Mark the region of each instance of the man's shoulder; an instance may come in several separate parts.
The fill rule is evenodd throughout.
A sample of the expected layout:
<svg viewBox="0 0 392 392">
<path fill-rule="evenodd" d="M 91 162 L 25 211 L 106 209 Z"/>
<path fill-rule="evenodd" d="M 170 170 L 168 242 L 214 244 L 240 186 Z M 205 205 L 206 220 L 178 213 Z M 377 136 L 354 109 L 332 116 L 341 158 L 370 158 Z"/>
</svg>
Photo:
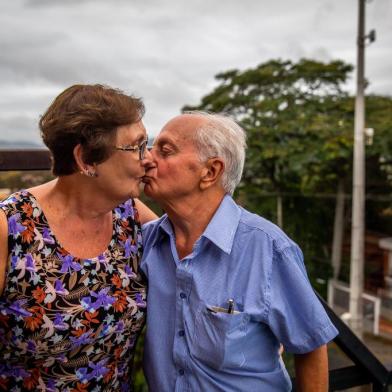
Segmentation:
<svg viewBox="0 0 392 392">
<path fill-rule="evenodd" d="M 261 240 L 272 242 L 277 249 L 283 249 L 290 246 L 296 245 L 284 231 L 278 226 L 272 222 L 265 218 L 257 214 L 251 212 L 242 207 L 238 207 L 241 209 L 241 214 L 239 224 L 239 229 L 247 234 L 251 233 L 252 235 Z"/>
<path fill-rule="evenodd" d="M 142 225 L 143 241 L 145 242 L 153 240 L 159 232 L 160 225 L 161 225 L 163 221 L 167 219 L 167 215 L 165 213 L 164 215 L 157 219 L 148 222 Z"/>
</svg>

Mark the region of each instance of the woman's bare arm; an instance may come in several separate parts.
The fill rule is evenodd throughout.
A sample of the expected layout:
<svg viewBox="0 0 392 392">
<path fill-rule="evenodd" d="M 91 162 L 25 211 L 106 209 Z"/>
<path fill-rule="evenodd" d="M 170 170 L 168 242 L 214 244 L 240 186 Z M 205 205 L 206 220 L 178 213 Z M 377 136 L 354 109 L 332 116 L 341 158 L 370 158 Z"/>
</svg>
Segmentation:
<svg viewBox="0 0 392 392">
<path fill-rule="evenodd" d="M 138 199 L 133 199 L 135 200 L 135 204 L 138 211 L 140 220 L 142 224 L 149 222 L 149 221 L 157 219 L 158 217 L 155 213 L 142 202 Z"/>
</svg>

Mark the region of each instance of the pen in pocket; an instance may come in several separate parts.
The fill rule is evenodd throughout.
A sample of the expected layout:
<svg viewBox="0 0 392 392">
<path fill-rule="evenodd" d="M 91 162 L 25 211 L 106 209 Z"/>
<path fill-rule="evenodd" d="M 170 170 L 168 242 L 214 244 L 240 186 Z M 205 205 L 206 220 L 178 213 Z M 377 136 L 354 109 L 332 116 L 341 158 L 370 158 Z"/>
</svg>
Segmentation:
<svg viewBox="0 0 392 392">
<path fill-rule="evenodd" d="M 234 309 L 234 299 L 229 299 L 227 302 L 228 305 L 227 308 L 218 306 L 207 306 L 207 310 L 213 313 L 220 313 L 235 314 L 239 313 Z"/>
</svg>

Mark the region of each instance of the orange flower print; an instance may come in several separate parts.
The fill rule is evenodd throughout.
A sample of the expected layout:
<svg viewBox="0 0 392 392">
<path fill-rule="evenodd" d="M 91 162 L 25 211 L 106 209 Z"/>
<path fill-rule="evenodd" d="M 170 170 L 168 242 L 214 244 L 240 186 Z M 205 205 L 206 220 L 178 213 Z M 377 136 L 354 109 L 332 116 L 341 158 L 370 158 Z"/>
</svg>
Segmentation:
<svg viewBox="0 0 392 392">
<path fill-rule="evenodd" d="M 99 312 L 98 310 L 92 313 L 91 313 L 88 311 L 84 312 L 85 316 L 89 323 L 93 323 L 98 324 L 101 322 L 96 318 L 99 314 Z"/>
<path fill-rule="evenodd" d="M 87 331 L 85 327 L 81 328 L 79 328 L 73 331 L 71 331 L 72 335 L 77 336 L 75 337 L 80 337 L 82 335 Z"/>
<path fill-rule="evenodd" d="M 121 356 L 123 349 L 123 347 L 120 346 L 118 347 L 114 350 L 114 355 L 116 360 L 118 360 L 122 357 Z"/>
<path fill-rule="evenodd" d="M 33 241 L 34 235 L 34 233 L 30 226 L 27 228 L 21 234 L 22 238 L 22 242 L 25 243 L 29 243 L 29 244 Z"/>
<path fill-rule="evenodd" d="M 114 308 L 116 312 L 121 312 L 122 314 L 126 308 L 127 304 L 126 295 L 121 291 L 117 291 L 114 293 L 114 297 L 116 297 L 116 301 L 113 304 L 113 308 Z"/>
<path fill-rule="evenodd" d="M 109 383 L 109 382 L 113 376 L 114 372 L 115 364 L 113 363 L 108 366 L 110 370 L 107 372 L 103 379 L 106 384 Z"/>
<path fill-rule="evenodd" d="M 25 326 L 32 331 L 34 331 L 38 328 L 39 328 L 42 323 L 42 319 L 37 317 L 31 316 L 25 318 Z"/>
<path fill-rule="evenodd" d="M 126 242 L 127 238 L 128 240 L 128 235 L 126 233 L 122 232 L 118 237 L 121 242 Z"/>
<path fill-rule="evenodd" d="M 32 216 L 33 210 L 32 205 L 27 203 L 24 203 L 21 207 L 23 211 L 27 216 L 27 217 L 31 217 Z"/>
<path fill-rule="evenodd" d="M 25 323 L 26 327 L 30 329 L 31 331 L 35 331 L 38 327 L 40 327 L 43 322 L 42 317 L 43 319 L 43 314 L 45 313 L 44 309 L 39 306 L 34 306 L 30 308 L 27 310 L 34 314 L 31 316 L 25 317 Z"/>
<path fill-rule="evenodd" d="M 111 280 L 113 284 L 114 285 L 118 288 L 120 288 L 122 284 L 122 282 L 120 278 L 117 274 L 114 274 L 114 275 Z"/>
<path fill-rule="evenodd" d="M 38 380 L 40 376 L 40 370 L 36 368 L 32 370 L 31 373 L 30 377 L 24 379 L 23 384 L 24 387 L 28 390 L 36 390 L 36 388 L 35 388 L 38 384 Z"/>
<path fill-rule="evenodd" d="M 38 287 L 38 288 L 32 291 L 33 298 L 35 298 L 36 299 L 38 303 L 40 303 L 44 301 L 46 295 L 44 289 L 42 287 Z"/>
</svg>

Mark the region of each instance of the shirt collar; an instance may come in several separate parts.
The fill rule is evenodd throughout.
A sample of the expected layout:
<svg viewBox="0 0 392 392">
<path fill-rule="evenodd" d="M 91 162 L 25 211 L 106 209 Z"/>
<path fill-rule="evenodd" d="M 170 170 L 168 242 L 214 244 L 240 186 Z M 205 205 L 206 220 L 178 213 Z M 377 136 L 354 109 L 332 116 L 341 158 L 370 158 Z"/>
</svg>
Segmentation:
<svg viewBox="0 0 392 392">
<path fill-rule="evenodd" d="M 225 195 L 222 201 L 202 235 L 202 237 L 206 238 L 216 245 L 223 251 L 228 254 L 230 254 L 233 244 L 234 238 L 240 219 L 241 211 L 237 204 L 234 201 L 231 196 Z M 172 237 L 174 236 L 172 225 L 166 213 L 161 219 L 159 226 L 159 233 L 154 240 L 153 245 L 154 246 L 163 239 L 163 232 Z"/>
<path fill-rule="evenodd" d="M 158 226 L 159 229 L 156 236 L 155 237 L 152 244 L 154 246 L 163 239 L 165 235 L 164 233 L 165 233 L 169 236 L 174 236 L 174 232 L 170 221 L 166 213 L 160 219 Z"/>
<path fill-rule="evenodd" d="M 230 254 L 233 244 L 235 234 L 239 223 L 241 212 L 239 207 L 229 195 L 225 195 L 220 205 L 209 223 L 202 236 L 208 239 L 226 253 Z"/>
</svg>

